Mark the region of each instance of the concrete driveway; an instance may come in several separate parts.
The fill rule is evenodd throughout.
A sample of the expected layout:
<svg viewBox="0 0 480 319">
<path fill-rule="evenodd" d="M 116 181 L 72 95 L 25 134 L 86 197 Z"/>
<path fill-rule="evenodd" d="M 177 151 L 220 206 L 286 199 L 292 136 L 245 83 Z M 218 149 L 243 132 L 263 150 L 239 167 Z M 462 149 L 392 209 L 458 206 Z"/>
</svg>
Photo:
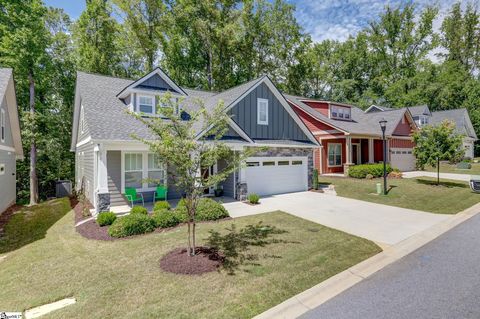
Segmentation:
<svg viewBox="0 0 480 319">
<path fill-rule="evenodd" d="M 472 176 L 468 174 L 446 173 L 440 173 L 440 179 L 445 179 L 462 181 L 466 181 L 466 182 L 470 181 L 470 176 Z M 404 172 L 403 175 L 404 179 L 405 178 L 430 177 L 435 178 L 437 177 L 437 173 L 433 172 L 419 171 L 412 171 L 410 172 Z"/>
<path fill-rule="evenodd" d="M 260 205 L 253 206 L 240 202 L 235 202 L 223 204 L 233 218 L 280 210 L 301 218 L 311 221 L 374 241 L 381 246 L 386 247 L 393 245 L 444 220 L 449 218 L 449 216 L 418 211 L 373 203 L 314 192 L 299 192 L 262 198 Z"/>
</svg>

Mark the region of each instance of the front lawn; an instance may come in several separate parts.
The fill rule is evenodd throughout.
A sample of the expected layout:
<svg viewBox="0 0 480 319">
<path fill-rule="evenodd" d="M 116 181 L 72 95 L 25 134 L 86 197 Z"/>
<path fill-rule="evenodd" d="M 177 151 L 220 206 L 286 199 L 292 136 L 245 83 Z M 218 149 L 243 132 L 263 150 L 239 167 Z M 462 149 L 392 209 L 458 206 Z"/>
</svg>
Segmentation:
<svg viewBox="0 0 480 319">
<path fill-rule="evenodd" d="M 455 214 L 479 202 L 480 202 L 480 194 L 473 193 L 470 189 L 468 183 L 464 182 L 441 179 L 441 185 L 437 187 L 434 183 L 434 178 L 423 177 L 415 179 L 388 179 L 388 185 L 392 186 L 387 196 L 375 194 L 377 183 L 383 183 L 383 179 L 375 179 L 371 180 L 336 177 L 327 177 L 321 176 L 318 183 L 334 184 L 336 192 L 340 196 L 383 204 L 441 214 Z"/>
<path fill-rule="evenodd" d="M 211 228 L 222 232 L 234 222 L 238 228 L 261 221 L 289 232 L 275 237 L 286 241 L 252 249 L 260 258 L 257 265 L 242 266 L 233 276 L 223 272 L 213 272 L 197 276 L 177 275 L 161 271 L 158 261 L 169 251 L 185 244 L 187 231 L 184 226 L 162 233 L 153 233 L 125 240 L 109 241 L 86 240 L 73 229 L 74 212 L 70 211 L 51 227 L 42 238 L 14 251 L 9 252 L 6 259 L 0 262 L 0 309 L 19 311 L 72 296 L 77 298 L 77 303 L 48 315 L 48 318 L 79 318 L 87 315 L 92 318 L 250 318 L 259 313 L 379 252 L 380 248 L 370 241 L 353 236 L 280 212 L 275 212 L 231 220 L 198 225 L 198 236 L 201 241 L 206 238 Z M 57 209 L 65 211 L 68 200 L 56 200 L 63 205 L 47 203 L 54 215 L 58 214 Z M 33 216 L 40 207 L 35 207 L 28 214 Z"/>
<path fill-rule="evenodd" d="M 440 172 L 443 173 L 452 173 L 461 174 L 476 175 L 480 175 L 480 163 L 475 163 L 471 162 L 472 168 L 470 169 L 458 169 L 455 164 L 443 163 L 440 164 Z M 437 173 L 437 168 L 429 167 L 425 167 L 425 171 L 433 172 Z"/>
</svg>

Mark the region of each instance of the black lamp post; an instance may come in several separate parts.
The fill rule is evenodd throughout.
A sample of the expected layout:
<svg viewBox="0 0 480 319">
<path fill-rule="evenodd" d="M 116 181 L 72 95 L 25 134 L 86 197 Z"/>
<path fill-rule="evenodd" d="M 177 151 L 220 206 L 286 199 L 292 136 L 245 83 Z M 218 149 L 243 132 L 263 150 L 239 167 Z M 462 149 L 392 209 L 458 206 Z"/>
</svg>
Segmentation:
<svg viewBox="0 0 480 319">
<path fill-rule="evenodd" d="M 386 142 L 385 133 L 387 121 L 384 119 L 383 119 L 379 121 L 379 123 L 382 131 L 383 147 L 383 169 L 384 189 L 384 195 L 387 195 L 387 180 L 386 161 L 387 155 L 386 146 Z"/>
</svg>

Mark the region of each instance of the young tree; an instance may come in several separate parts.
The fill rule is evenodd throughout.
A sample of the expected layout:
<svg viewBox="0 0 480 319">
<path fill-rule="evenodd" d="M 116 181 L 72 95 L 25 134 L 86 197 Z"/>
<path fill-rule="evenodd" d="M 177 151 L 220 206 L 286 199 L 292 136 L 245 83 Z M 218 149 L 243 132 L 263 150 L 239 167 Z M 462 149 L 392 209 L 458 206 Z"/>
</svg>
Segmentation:
<svg viewBox="0 0 480 319">
<path fill-rule="evenodd" d="M 445 120 L 439 125 L 433 126 L 429 125 L 424 127 L 419 131 L 414 133 L 413 138 L 415 145 L 413 151 L 417 161 L 417 167 L 423 170 L 426 164 L 437 168 L 437 186 L 440 182 L 440 161 L 445 160 L 453 162 L 459 161 L 464 155 L 464 150 L 462 147 L 463 136 L 455 132 L 455 124 L 449 120 Z"/>
<path fill-rule="evenodd" d="M 156 107 L 162 110 L 162 117 L 145 118 L 135 113 L 130 113 L 148 127 L 155 137 L 153 140 L 132 136 L 149 146 L 150 150 L 158 156 L 166 166 L 170 167 L 169 174 L 176 187 L 185 193 L 185 204 L 188 215 L 187 225 L 188 235 L 188 253 L 192 256 L 196 254 L 196 211 L 198 203 L 206 188 L 215 186 L 222 182 L 235 170 L 239 168 L 241 164 L 249 155 L 252 151 L 233 151 L 220 140 L 228 130 L 228 116 L 224 111 L 223 103 L 219 103 L 212 111 L 208 111 L 201 100 L 197 100 L 198 111 L 186 113 L 182 111 L 177 114 L 174 110 L 182 110 L 182 101 L 173 102 L 170 95 L 166 94 L 160 102 L 163 107 Z M 217 163 L 220 159 L 226 159 L 227 167 L 213 175 L 202 174 L 202 169 L 208 168 Z M 205 137 L 200 139 L 196 138 L 199 132 L 206 132 Z"/>
</svg>

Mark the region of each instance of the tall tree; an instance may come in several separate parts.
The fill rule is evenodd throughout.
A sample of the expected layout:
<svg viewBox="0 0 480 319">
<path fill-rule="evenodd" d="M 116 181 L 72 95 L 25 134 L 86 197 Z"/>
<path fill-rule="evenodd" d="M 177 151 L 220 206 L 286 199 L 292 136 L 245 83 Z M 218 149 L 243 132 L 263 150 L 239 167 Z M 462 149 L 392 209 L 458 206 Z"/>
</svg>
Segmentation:
<svg viewBox="0 0 480 319">
<path fill-rule="evenodd" d="M 116 41 L 119 29 L 118 22 L 111 15 L 112 11 L 109 0 L 86 0 L 86 9 L 82 12 L 73 29 L 73 36 L 77 58 L 77 69 L 84 71 L 98 73 L 108 75 L 116 75 L 119 71 L 119 62 L 120 60 Z"/>
<path fill-rule="evenodd" d="M 125 23 L 131 34 L 130 41 L 130 49 L 133 50 L 139 49 L 144 57 L 145 61 L 144 71 L 149 71 L 153 69 L 157 61 L 160 51 L 160 44 L 162 43 L 164 23 L 167 7 L 163 0 L 113 0 L 113 2 L 121 11 L 125 19 Z"/>
<path fill-rule="evenodd" d="M 5 13 L 8 19 L 2 20 L 1 29 L 0 33 L 2 37 L 0 40 L 0 62 L 15 69 L 15 74 L 20 87 L 24 87 L 28 84 L 28 91 L 22 89 L 19 99 L 22 104 L 26 101 L 25 97 L 28 96 L 28 114 L 23 114 L 23 133 L 25 139 L 30 145 L 30 150 L 29 154 L 30 162 L 29 182 L 30 186 L 30 204 L 33 205 L 37 203 L 39 198 L 37 172 L 37 141 L 39 134 L 37 124 L 36 104 L 40 101 L 36 94 L 37 81 L 41 81 L 42 74 L 48 63 L 46 52 L 46 48 L 49 42 L 48 32 L 43 19 L 46 9 L 41 0 L 31 0 L 15 2 L 2 0 L 0 3 L 0 11 Z"/>
</svg>

